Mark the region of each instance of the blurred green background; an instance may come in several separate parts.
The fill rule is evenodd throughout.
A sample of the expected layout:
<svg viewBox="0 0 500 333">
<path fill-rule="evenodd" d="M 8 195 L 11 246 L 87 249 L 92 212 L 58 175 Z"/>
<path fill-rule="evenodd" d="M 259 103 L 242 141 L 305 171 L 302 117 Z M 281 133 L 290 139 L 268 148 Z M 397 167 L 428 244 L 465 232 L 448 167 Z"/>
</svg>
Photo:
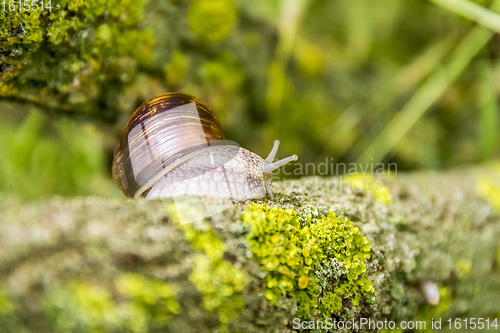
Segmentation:
<svg viewBox="0 0 500 333">
<path fill-rule="evenodd" d="M 331 157 L 336 162 L 397 162 L 398 171 L 422 169 L 443 169 L 465 164 L 486 162 L 498 157 L 500 137 L 497 94 L 500 90 L 500 36 L 493 32 L 500 22 L 493 13 L 499 1 L 399 0 L 184 0 L 130 0 L 90 1 L 52 1 L 52 10 L 19 12 L 0 9 L 0 194 L 31 198 L 52 194 L 122 196 L 111 180 L 110 168 L 113 151 L 132 112 L 145 100 L 169 91 L 178 91 L 195 95 L 212 107 L 219 116 L 227 138 L 265 158 L 276 138 L 282 141 L 278 158 L 297 153 L 302 163 L 320 163 Z M 482 27 L 469 18 L 485 19 Z"/>
</svg>

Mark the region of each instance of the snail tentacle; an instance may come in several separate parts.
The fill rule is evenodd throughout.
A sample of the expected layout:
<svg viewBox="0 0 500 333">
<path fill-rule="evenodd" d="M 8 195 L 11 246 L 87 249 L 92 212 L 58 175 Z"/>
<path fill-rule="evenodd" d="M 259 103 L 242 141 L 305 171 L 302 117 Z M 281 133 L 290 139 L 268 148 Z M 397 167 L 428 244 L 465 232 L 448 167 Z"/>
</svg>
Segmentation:
<svg viewBox="0 0 500 333">
<path fill-rule="evenodd" d="M 262 168 L 262 172 L 267 173 L 269 173 L 278 168 L 292 161 L 294 161 L 298 159 L 298 156 L 295 154 L 293 155 L 280 160 L 273 163 L 268 164 L 263 166 Z"/>
<path fill-rule="evenodd" d="M 272 163 L 274 160 L 278 150 L 280 143 L 280 141 L 279 140 L 275 140 L 274 143 L 274 145 L 270 153 L 266 159 L 264 160 L 268 163 Z"/>
</svg>

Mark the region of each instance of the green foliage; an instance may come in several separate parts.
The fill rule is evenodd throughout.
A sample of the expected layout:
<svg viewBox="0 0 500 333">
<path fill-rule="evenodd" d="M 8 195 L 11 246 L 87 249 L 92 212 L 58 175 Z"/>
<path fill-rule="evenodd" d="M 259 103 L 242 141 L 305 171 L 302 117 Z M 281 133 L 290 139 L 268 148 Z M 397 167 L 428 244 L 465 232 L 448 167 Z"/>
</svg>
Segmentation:
<svg viewBox="0 0 500 333">
<path fill-rule="evenodd" d="M 480 26 L 475 29 L 468 19 L 457 17 L 457 8 L 436 7 L 441 1 L 399 0 L 317 1 L 294 2 L 262 0 L 249 1 L 223 0 L 150 1 L 142 0 L 80 1 L 53 1 L 53 10 L 21 12 L 0 11 L 0 98 L 35 104 L 49 111 L 113 123 L 120 121 L 119 131 L 123 132 L 123 123 L 138 105 L 157 94 L 175 90 L 192 94 L 207 102 L 219 115 L 227 137 L 261 155 L 266 154 L 274 139 L 283 141 L 280 155 L 298 154 L 301 162 L 322 163 L 328 156 L 339 162 L 397 162 L 400 170 L 419 168 L 438 168 L 462 163 L 492 160 L 498 153 L 499 128 L 496 103 L 499 88 L 494 85 L 500 74 L 492 32 Z M 480 12 L 490 18 L 494 9 L 489 1 L 475 1 L 488 10 Z M 459 7 L 468 1 L 454 3 Z"/>
<path fill-rule="evenodd" d="M 190 6 L 188 14 L 189 16 L 189 26 L 194 33 L 203 41 L 214 42 L 224 39 L 230 32 L 235 24 L 237 13 L 233 0 L 193 0 Z"/>
<path fill-rule="evenodd" d="M 500 267 L 500 246 L 497 250 L 496 255 L 496 259 L 495 257 L 497 267 Z"/>
<path fill-rule="evenodd" d="M 175 86 L 180 83 L 187 73 L 189 66 L 189 59 L 184 56 L 181 52 L 176 51 L 172 55 L 172 60 L 164 66 L 164 70 L 166 78 L 166 81 L 169 86 Z"/>
<path fill-rule="evenodd" d="M 14 311 L 14 306 L 13 304 L 7 295 L 4 290 L 0 289 L 0 319 L 1 317 L 1 316 L 6 315 Z"/>
<path fill-rule="evenodd" d="M 370 258 L 370 247 L 368 241 L 348 219 L 341 220 L 331 211 L 324 215 L 308 215 L 302 218 L 294 211 L 275 208 L 269 209 L 266 205 L 254 204 L 249 206 L 243 216 L 243 222 L 251 225 L 251 230 L 247 237 L 250 243 L 254 258 L 266 273 L 263 283 L 266 289 L 266 298 L 275 303 L 279 297 L 293 297 L 299 301 L 299 317 L 308 318 L 319 303 L 318 313 L 326 318 L 337 313 L 342 309 L 342 299 L 352 298 L 354 307 L 358 305 L 361 293 L 374 291 L 370 281 L 363 274 L 366 269 L 364 259 Z M 326 289 L 318 284 L 317 275 L 324 271 L 328 274 L 335 272 L 336 276 L 328 277 L 322 281 L 332 283 L 332 287 Z M 335 268 L 325 269 L 325 265 L 333 264 Z M 304 224 L 301 228 L 301 218 Z"/>
<path fill-rule="evenodd" d="M 214 110 L 218 110 L 217 114 L 223 123 L 223 127 L 225 130 L 225 135 L 231 135 L 230 131 L 236 124 L 242 122 L 238 115 L 230 111 L 237 102 L 227 96 L 237 96 L 240 92 L 245 82 L 245 71 L 241 64 L 232 54 L 224 53 L 216 60 L 207 60 L 197 68 L 197 77 L 199 94 L 209 96 L 208 102 Z"/>
<path fill-rule="evenodd" d="M 94 126 L 81 126 L 67 119 L 52 121 L 38 111 L 31 111 L 18 126 L 14 121 L 0 122 L 0 153 L 2 157 L 0 161 L 0 194 L 27 198 L 33 198 L 49 194 L 72 195 L 98 194 L 105 195 L 119 195 L 107 173 L 102 136 Z"/>
<path fill-rule="evenodd" d="M 45 302 L 45 310 L 48 316 L 53 319 L 53 324 L 56 332 L 132 332 L 137 333 L 149 331 L 149 327 L 164 327 L 171 316 L 179 311 L 179 305 L 175 299 L 173 288 L 169 285 L 163 282 L 147 278 L 141 275 L 131 273 L 118 276 L 114 282 L 113 289 L 118 293 L 114 296 L 106 286 L 80 281 L 73 281 L 62 287 L 54 290 L 47 295 Z"/>
</svg>

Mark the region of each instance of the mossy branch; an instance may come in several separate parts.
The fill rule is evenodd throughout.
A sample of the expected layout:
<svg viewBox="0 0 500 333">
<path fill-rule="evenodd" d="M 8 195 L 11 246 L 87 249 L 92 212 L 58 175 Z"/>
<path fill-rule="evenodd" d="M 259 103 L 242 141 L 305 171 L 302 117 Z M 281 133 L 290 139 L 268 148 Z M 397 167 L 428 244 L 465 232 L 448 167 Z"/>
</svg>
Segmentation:
<svg viewBox="0 0 500 333">
<path fill-rule="evenodd" d="M 110 332 L 206 332 L 210 331 L 279 332 L 293 331 L 293 319 L 316 320 L 329 317 L 343 320 L 366 318 L 400 320 L 443 318 L 458 316 L 494 318 L 500 311 L 497 295 L 500 288 L 499 270 L 500 250 L 498 244 L 500 233 L 498 166 L 436 173 L 422 173 L 382 178 L 385 193 L 381 196 L 374 192 L 376 187 L 365 187 L 357 193 L 348 185 L 331 192 L 331 186 L 343 184 L 340 178 L 319 179 L 319 187 L 314 190 L 277 193 L 275 201 L 259 200 L 260 204 L 242 204 L 204 221 L 181 225 L 176 220 L 175 206 L 168 202 L 137 200 L 114 200 L 99 198 L 64 199 L 56 198 L 23 203 L 3 198 L 0 203 L 0 331 L 6 332 L 88 332 L 96 330 Z"/>
</svg>

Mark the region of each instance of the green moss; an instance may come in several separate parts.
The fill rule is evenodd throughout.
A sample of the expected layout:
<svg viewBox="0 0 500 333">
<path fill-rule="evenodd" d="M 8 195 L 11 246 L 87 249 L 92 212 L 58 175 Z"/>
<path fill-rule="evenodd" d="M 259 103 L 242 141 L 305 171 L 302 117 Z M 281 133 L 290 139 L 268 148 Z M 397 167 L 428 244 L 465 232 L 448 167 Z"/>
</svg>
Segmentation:
<svg viewBox="0 0 500 333">
<path fill-rule="evenodd" d="M 47 9 L 35 11 L 0 11 L 0 20 L 2 24 L 0 31 L 0 69 L 3 74 L 0 78 L 0 96 L 11 96 L 63 110 L 87 113 L 98 111 L 98 102 L 112 105 L 115 101 L 106 96 L 106 92 L 111 89 L 115 90 L 132 81 L 139 65 L 150 61 L 153 43 L 152 32 L 137 29 L 146 0 L 116 0 L 107 2 L 105 7 L 101 1 L 62 1 L 52 1 L 52 12 Z M 113 87 L 108 82 L 114 82 Z"/>
<path fill-rule="evenodd" d="M 342 299 L 351 299 L 354 306 L 358 304 L 362 292 L 374 292 L 371 283 L 363 274 L 366 269 L 364 262 L 370 255 L 369 242 L 348 219 L 340 220 L 332 210 L 323 215 L 298 216 L 295 211 L 276 208 L 269 209 L 266 205 L 254 204 L 249 206 L 243 216 L 243 222 L 251 225 L 251 230 L 247 237 L 255 259 L 266 273 L 263 284 L 266 289 L 266 298 L 275 303 L 279 297 L 291 297 L 297 299 L 299 306 L 298 316 L 305 318 L 309 317 L 315 309 L 324 317 L 329 317 L 342 309 Z M 324 285 L 318 285 L 320 274 L 327 278 L 323 280 Z"/>
<path fill-rule="evenodd" d="M 164 282 L 148 278 L 138 274 L 125 274 L 116 278 L 112 287 L 80 281 L 73 281 L 64 286 L 49 293 L 45 301 L 45 308 L 48 315 L 52 319 L 55 330 L 59 332 L 77 331 L 82 332 L 118 331 L 123 332 L 147 332 L 149 327 L 164 327 L 171 316 L 179 311 L 179 306 L 174 296 L 174 289 Z M 112 294 L 110 290 L 116 290 L 116 295 Z"/>
<path fill-rule="evenodd" d="M 209 42 L 215 42 L 226 38 L 232 29 L 236 20 L 237 12 L 236 8 L 232 0 L 194 0 L 189 9 L 188 16 L 190 29 L 202 40 L 205 40 Z"/>
</svg>

